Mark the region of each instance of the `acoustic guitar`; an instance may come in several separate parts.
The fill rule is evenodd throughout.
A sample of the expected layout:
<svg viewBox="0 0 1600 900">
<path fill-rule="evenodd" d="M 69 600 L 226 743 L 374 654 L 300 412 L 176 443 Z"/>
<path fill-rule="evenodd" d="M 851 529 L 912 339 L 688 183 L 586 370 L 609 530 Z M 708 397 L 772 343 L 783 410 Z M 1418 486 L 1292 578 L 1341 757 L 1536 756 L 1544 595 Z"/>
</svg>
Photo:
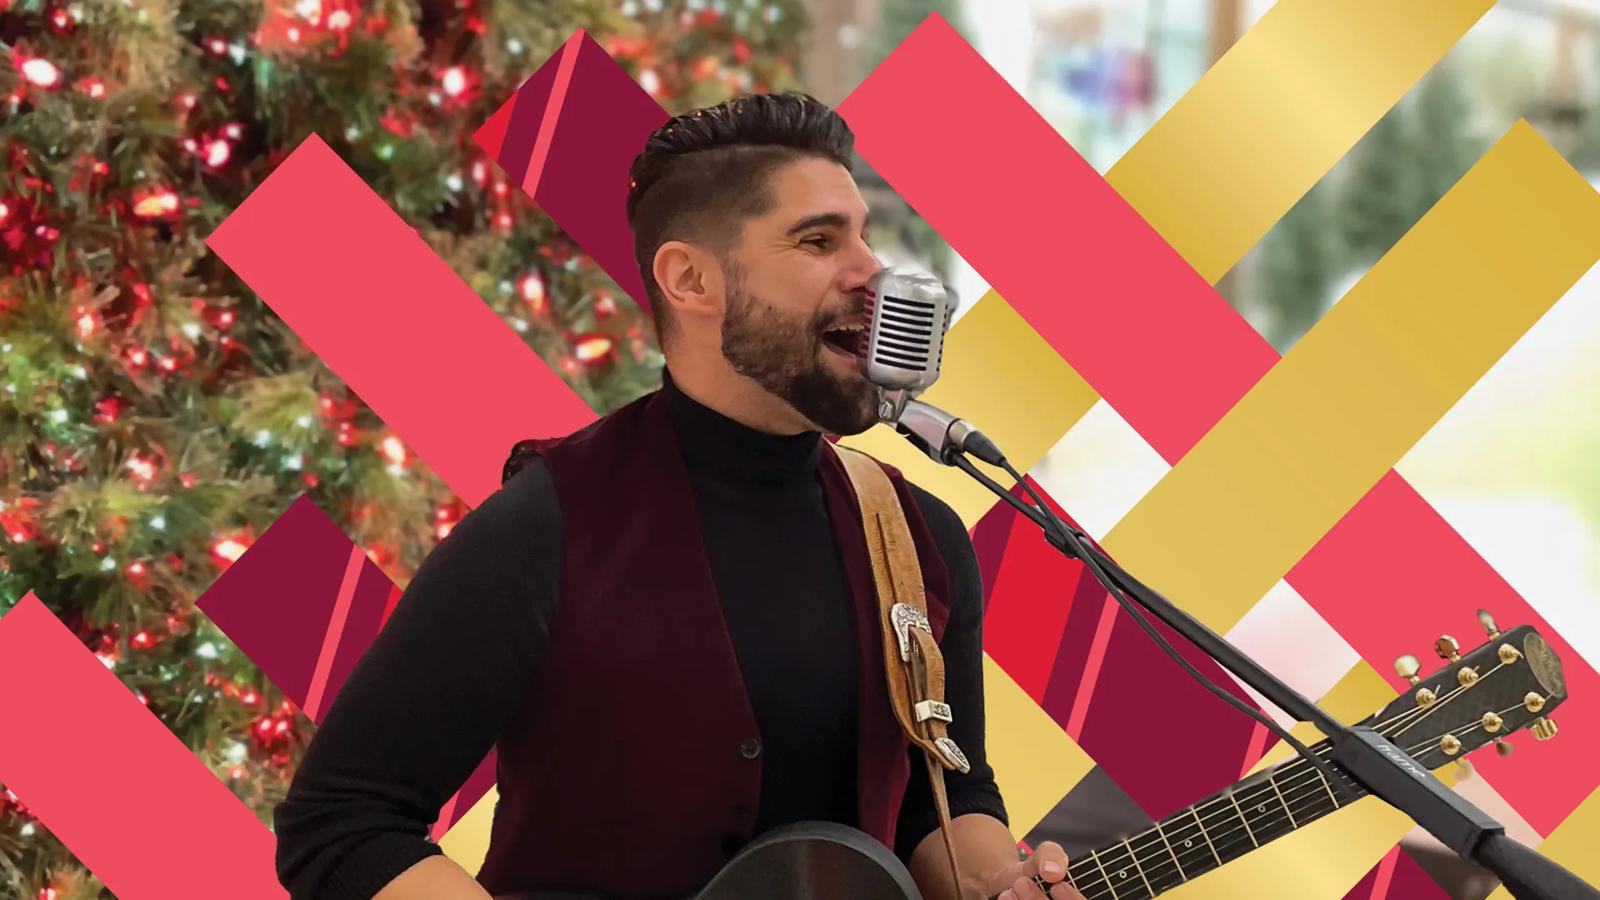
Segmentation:
<svg viewBox="0 0 1600 900">
<path fill-rule="evenodd" d="M 1089 900 L 1146 900 L 1219 867 L 1360 799 L 1366 793 L 1330 756 L 1328 741 L 1311 745 L 1311 751 L 1325 758 L 1335 778 L 1330 782 L 1317 767 L 1297 756 L 1254 774 L 1133 834 L 1071 858 L 1066 879 Z M 1483 615 L 1491 640 L 1462 657 L 1453 638 L 1441 638 L 1435 647 L 1448 664 L 1423 679 L 1415 656 L 1400 657 L 1395 668 L 1409 683 L 1405 693 L 1360 723 L 1379 731 L 1426 768 L 1438 769 L 1493 741 L 1503 756 L 1511 751 L 1504 737 L 1527 727 L 1540 742 L 1556 735 L 1557 727 L 1548 714 L 1567 698 L 1560 661 L 1533 627 L 1521 626 L 1502 633 Z M 883 844 L 863 833 L 837 823 L 803 822 L 771 829 L 747 844 L 692 900 L 923 900 L 907 870 Z M 590 894 L 538 891 L 496 896 L 496 900 L 607 900 Z"/>
</svg>

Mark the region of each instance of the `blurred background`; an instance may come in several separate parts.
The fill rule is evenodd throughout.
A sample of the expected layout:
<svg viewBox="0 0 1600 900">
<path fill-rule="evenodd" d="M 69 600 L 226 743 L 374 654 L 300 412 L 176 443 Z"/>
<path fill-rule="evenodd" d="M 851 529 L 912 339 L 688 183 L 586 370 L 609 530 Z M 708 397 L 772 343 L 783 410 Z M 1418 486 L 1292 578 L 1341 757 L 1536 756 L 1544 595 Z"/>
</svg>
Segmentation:
<svg viewBox="0 0 1600 900">
<path fill-rule="evenodd" d="M 194 615 L 194 600 L 300 492 L 309 495 L 400 585 L 467 509 L 203 244 L 203 239 L 309 133 L 321 135 L 595 410 L 603 414 L 658 386 L 661 361 L 647 318 L 470 140 L 471 132 L 577 28 L 585 28 L 672 113 L 747 92 L 798 88 L 836 104 L 929 13 L 940 12 L 1097 170 L 1106 171 L 1272 4 L 1267 0 L 548 0 L 535 4 L 499 0 L 0 0 L 0 456 L 0 615 L 31 589 L 266 823 L 313 727 L 205 617 Z M 1272 344 L 1285 353 L 1515 120 L 1525 118 L 1590 181 L 1600 181 L 1600 5 L 1576 0 L 1502 0 L 1218 285 L 1222 294 Z M 1470 542 L 1592 660 L 1600 622 L 1600 403 L 1600 285 L 1592 272 L 1405 459 L 1400 470 Z M 0 897 L 59 900 L 110 896 L 9 790 L 0 787 Z M 968 311 L 988 287 L 864 162 L 857 177 L 874 210 L 874 241 L 884 262 L 923 264 L 953 283 Z M 1107 480 L 1148 477 L 1121 465 L 1139 439 L 1130 433 L 1070 462 Z M 1484 896 L 1483 880 L 1437 859 L 1427 867 L 1453 896 Z M 51 740 L 6 717 L 0 684 L 3 739 Z M 951 127 L 982 127 L 980 111 L 952 111 Z M 1055 822 L 1040 835 L 1070 839 L 1075 824 Z M 1117 812 L 1077 832 L 1119 825 Z"/>
</svg>

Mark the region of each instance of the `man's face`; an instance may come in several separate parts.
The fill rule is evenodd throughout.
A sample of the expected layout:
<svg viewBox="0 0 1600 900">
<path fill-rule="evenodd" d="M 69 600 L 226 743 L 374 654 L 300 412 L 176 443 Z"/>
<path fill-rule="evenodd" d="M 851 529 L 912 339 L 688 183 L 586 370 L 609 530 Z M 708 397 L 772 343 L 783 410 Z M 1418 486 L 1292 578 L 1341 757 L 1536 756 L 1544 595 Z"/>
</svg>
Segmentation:
<svg viewBox="0 0 1600 900">
<path fill-rule="evenodd" d="M 831 161 L 808 157 L 772 172 L 768 182 L 776 203 L 772 212 L 745 220 L 742 240 L 726 262 L 727 303 L 722 332 L 722 351 L 734 369 L 790 405 L 824 433 L 847 435 L 861 433 L 876 423 L 876 387 L 864 379 L 851 347 L 865 334 L 837 330 L 850 323 L 866 323 L 865 291 L 869 277 L 881 267 L 867 243 L 867 208 L 848 170 Z"/>
</svg>

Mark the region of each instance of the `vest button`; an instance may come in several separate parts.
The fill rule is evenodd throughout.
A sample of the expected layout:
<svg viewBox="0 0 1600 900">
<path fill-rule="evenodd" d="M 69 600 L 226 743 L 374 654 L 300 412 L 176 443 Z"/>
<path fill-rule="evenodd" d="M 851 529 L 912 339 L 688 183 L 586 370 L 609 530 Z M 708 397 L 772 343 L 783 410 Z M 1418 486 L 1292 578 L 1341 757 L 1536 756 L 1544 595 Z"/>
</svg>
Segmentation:
<svg viewBox="0 0 1600 900">
<path fill-rule="evenodd" d="M 740 751 L 744 758 L 749 759 L 754 759 L 760 754 L 761 748 L 759 740 L 755 738 L 749 738 L 742 742 L 740 746 Z"/>
</svg>

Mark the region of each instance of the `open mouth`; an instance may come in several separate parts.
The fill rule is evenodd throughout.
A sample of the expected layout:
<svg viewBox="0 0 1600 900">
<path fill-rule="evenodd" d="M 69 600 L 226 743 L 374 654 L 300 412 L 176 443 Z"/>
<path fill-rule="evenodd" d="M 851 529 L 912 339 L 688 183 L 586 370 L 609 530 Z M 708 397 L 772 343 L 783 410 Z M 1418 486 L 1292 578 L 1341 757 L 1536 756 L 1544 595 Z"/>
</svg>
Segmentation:
<svg viewBox="0 0 1600 900">
<path fill-rule="evenodd" d="M 822 335 L 822 344 L 836 352 L 854 357 L 866 335 L 865 325 L 860 323 L 835 327 L 824 331 Z"/>
</svg>

